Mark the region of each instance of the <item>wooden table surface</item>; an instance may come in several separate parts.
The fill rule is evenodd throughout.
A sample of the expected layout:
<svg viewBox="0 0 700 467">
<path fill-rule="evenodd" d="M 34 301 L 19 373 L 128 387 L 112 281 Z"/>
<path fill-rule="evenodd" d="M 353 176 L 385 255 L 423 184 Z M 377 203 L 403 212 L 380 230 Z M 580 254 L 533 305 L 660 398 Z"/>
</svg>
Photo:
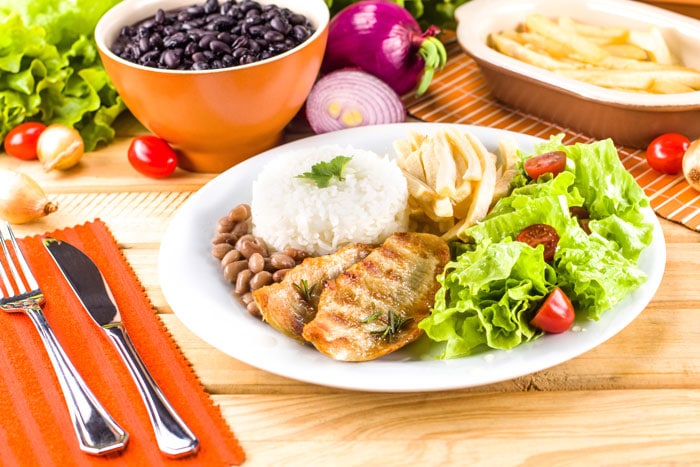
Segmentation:
<svg viewBox="0 0 700 467">
<path fill-rule="evenodd" d="M 21 170 L 34 177 L 60 206 L 58 211 L 36 222 L 14 227 L 18 237 L 71 226 L 99 217 L 109 226 L 170 332 L 239 439 L 248 456 L 246 466 L 357 465 L 569 465 L 700 464 L 700 233 L 661 219 L 667 246 L 667 260 L 664 278 L 653 300 L 635 321 L 609 341 L 575 359 L 549 369 L 509 381 L 469 389 L 427 393 L 362 393 L 316 386 L 269 374 L 240 362 L 209 346 L 181 324 L 162 295 L 157 272 L 158 247 L 172 215 L 194 192 L 215 176 L 180 171 L 165 180 L 151 180 L 136 173 L 125 158 L 130 138 L 145 131 L 127 114 L 117 122 L 118 138 L 109 145 L 85 156 L 80 166 L 68 172 L 43 173 L 37 162 L 24 162 L 0 154 L 0 167 Z"/>
</svg>

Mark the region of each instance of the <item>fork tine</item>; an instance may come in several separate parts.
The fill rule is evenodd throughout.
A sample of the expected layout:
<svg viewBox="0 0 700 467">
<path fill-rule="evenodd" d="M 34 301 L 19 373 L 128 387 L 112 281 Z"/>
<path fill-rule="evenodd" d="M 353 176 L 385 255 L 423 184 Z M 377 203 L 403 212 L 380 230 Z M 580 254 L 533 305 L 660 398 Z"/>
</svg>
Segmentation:
<svg viewBox="0 0 700 467">
<path fill-rule="evenodd" d="M 7 229 L 15 254 L 16 259 L 30 289 L 24 291 L 27 292 L 39 289 L 39 286 L 28 264 L 24 255 L 19 247 L 14 234 L 8 223 Z M 21 277 L 17 274 L 17 270 L 13 267 L 15 277 L 19 283 L 23 284 Z"/>
<path fill-rule="evenodd" d="M 13 287 L 6 272 L 5 267 L 0 267 L 0 278 L 2 279 L 6 292 L 5 298 L 7 298 L 13 295 L 16 295 Z M 8 248 L 7 247 L 5 241 L 5 237 L 3 232 L 3 228 L 0 228 L 0 243 L 5 257 L 11 268 L 12 263 Z M 4 230 L 9 230 L 9 225 L 7 222 L 3 222 Z"/>
</svg>

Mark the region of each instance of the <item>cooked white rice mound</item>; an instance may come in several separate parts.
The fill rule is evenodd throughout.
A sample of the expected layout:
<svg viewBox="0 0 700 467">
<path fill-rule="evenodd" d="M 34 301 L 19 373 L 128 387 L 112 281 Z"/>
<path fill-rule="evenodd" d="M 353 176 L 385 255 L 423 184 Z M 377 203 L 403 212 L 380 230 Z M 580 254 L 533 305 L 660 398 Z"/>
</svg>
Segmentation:
<svg viewBox="0 0 700 467">
<path fill-rule="evenodd" d="M 408 226 L 407 193 L 406 181 L 395 162 L 370 151 L 335 145 L 329 145 L 310 150 L 300 151 L 279 157 L 265 167 L 253 183 L 251 208 L 254 234 L 264 239 L 268 245 L 277 250 L 293 247 L 315 256 L 331 253 L 347 243 L 365 243 L 378 244 L 395 231 L 406 231 Z M 343 170 L 343 182 L 333 176 L 328 187 L 319 188 L 313 180 L 296 176 L 311 171 L 313 165 L 322 161 L 329 162 L 338 155 L 352 157 Z"/>
</svg>

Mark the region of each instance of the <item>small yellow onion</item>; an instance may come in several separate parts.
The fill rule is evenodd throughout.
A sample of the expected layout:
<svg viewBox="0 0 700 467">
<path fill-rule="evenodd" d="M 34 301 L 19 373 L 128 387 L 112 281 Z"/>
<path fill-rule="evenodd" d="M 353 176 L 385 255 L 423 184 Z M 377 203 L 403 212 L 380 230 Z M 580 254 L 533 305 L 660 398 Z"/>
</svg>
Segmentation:
<svg viewBox="0 0 700 467">
<path fill-rule="evenodd" d="M 11 170 L 0 169 L 0 217 L 12 224 L 22 224 L 47 215 L 57 210 L 58 205 L 48 200 L 44 191 L 34 179 L 23 173 Z"/>
<path fill-rule="evenodd" d="M 700 138 L 692 142 L 685 152 L 682 161 L 683 174 L 685 178 L 691 186 L 693 188 L 700 191 Z"/>
<path fill-rule="evenodd" d="M 49 171 L 53 169 L 66 170 L 75 166 L 80 160 L 84 152 L 84 143 L 79 133 L 74 129 L 62 124 L 51 124 L 40 135 L 37 142 L 37 155 L 45 171 Z"/>
</svg>

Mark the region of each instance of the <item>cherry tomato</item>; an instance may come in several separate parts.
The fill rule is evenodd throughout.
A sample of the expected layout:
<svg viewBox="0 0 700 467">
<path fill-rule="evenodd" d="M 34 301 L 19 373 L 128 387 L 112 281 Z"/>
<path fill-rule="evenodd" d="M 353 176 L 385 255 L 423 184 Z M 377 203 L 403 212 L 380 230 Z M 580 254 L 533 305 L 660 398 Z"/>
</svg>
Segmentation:
<svg viewBox="0 0 700 467">
<path fill-rule="evenodd" d="M 575 318 L 575 314 L 573 306 L 567 295 L 557 286 L 547 297 L 530 322 L 531 325 L 548 333 L 560 333 L 568 330 L 571 326 Z"/>
<path fill-rule="evenodd" d="M 535 181 L 540 176 L 546 173 L 550 173 L 555 176 L 566 168 L 566 154 L 561 151 L 553 151 L 534 156 L 526 160 L 525 161 L 523 167 L 528 176 Z"/>
<path fill-rule="evenodd" d="M 686 136 L 676 133 L 666 133 L 655 138 L 648 146 L 646 152 L 646 158 L 650 167 L 657 171 L 667 174 L 679 174 L 682 170 L 682 162 L 683 156 L 690 144 L 690 140 Z"/>
<path fill-rule="evenodd" d="M 581 206 L 572 206 L 568 208 L 572 217 L 576 217 L 580 226 L 587 234 L 591 234 L 591 231 L 589 227 L 590 219 L 590 215 L 588 211 L 585 207 Z"/>
<path fill-rule="evenodd" d="M 4 140 L 4 148 L 8 155 L 25 160 L 32 160 L 37 159 L 37 142 L 40 135 L 46 128 L 46 125 L 38 122 L 26 122 L 16 126 L 7 133 Z"/>
<path fill-rule="evenodd" d="M 516 240 L 527 244 L 534 248 L 541 243 L 544 247 L 544 259 L 548 262 L 552 261 L 559 241 L 559 236 L 554 228 L 546 224 L 533 224 L 523 229 L 516 238 Z"/>
<path fill-rule="evenodd" d="M 173 173 L 177 166 L 177 155 L 171 146 L 164 140 L 152 135 L 146 135 L 137 137 L 133 139 L 128 150 L 128 159 L 133 168 L 142 174 L 152 178 L 161 178 L 166 177 Z"/>
</svg>

